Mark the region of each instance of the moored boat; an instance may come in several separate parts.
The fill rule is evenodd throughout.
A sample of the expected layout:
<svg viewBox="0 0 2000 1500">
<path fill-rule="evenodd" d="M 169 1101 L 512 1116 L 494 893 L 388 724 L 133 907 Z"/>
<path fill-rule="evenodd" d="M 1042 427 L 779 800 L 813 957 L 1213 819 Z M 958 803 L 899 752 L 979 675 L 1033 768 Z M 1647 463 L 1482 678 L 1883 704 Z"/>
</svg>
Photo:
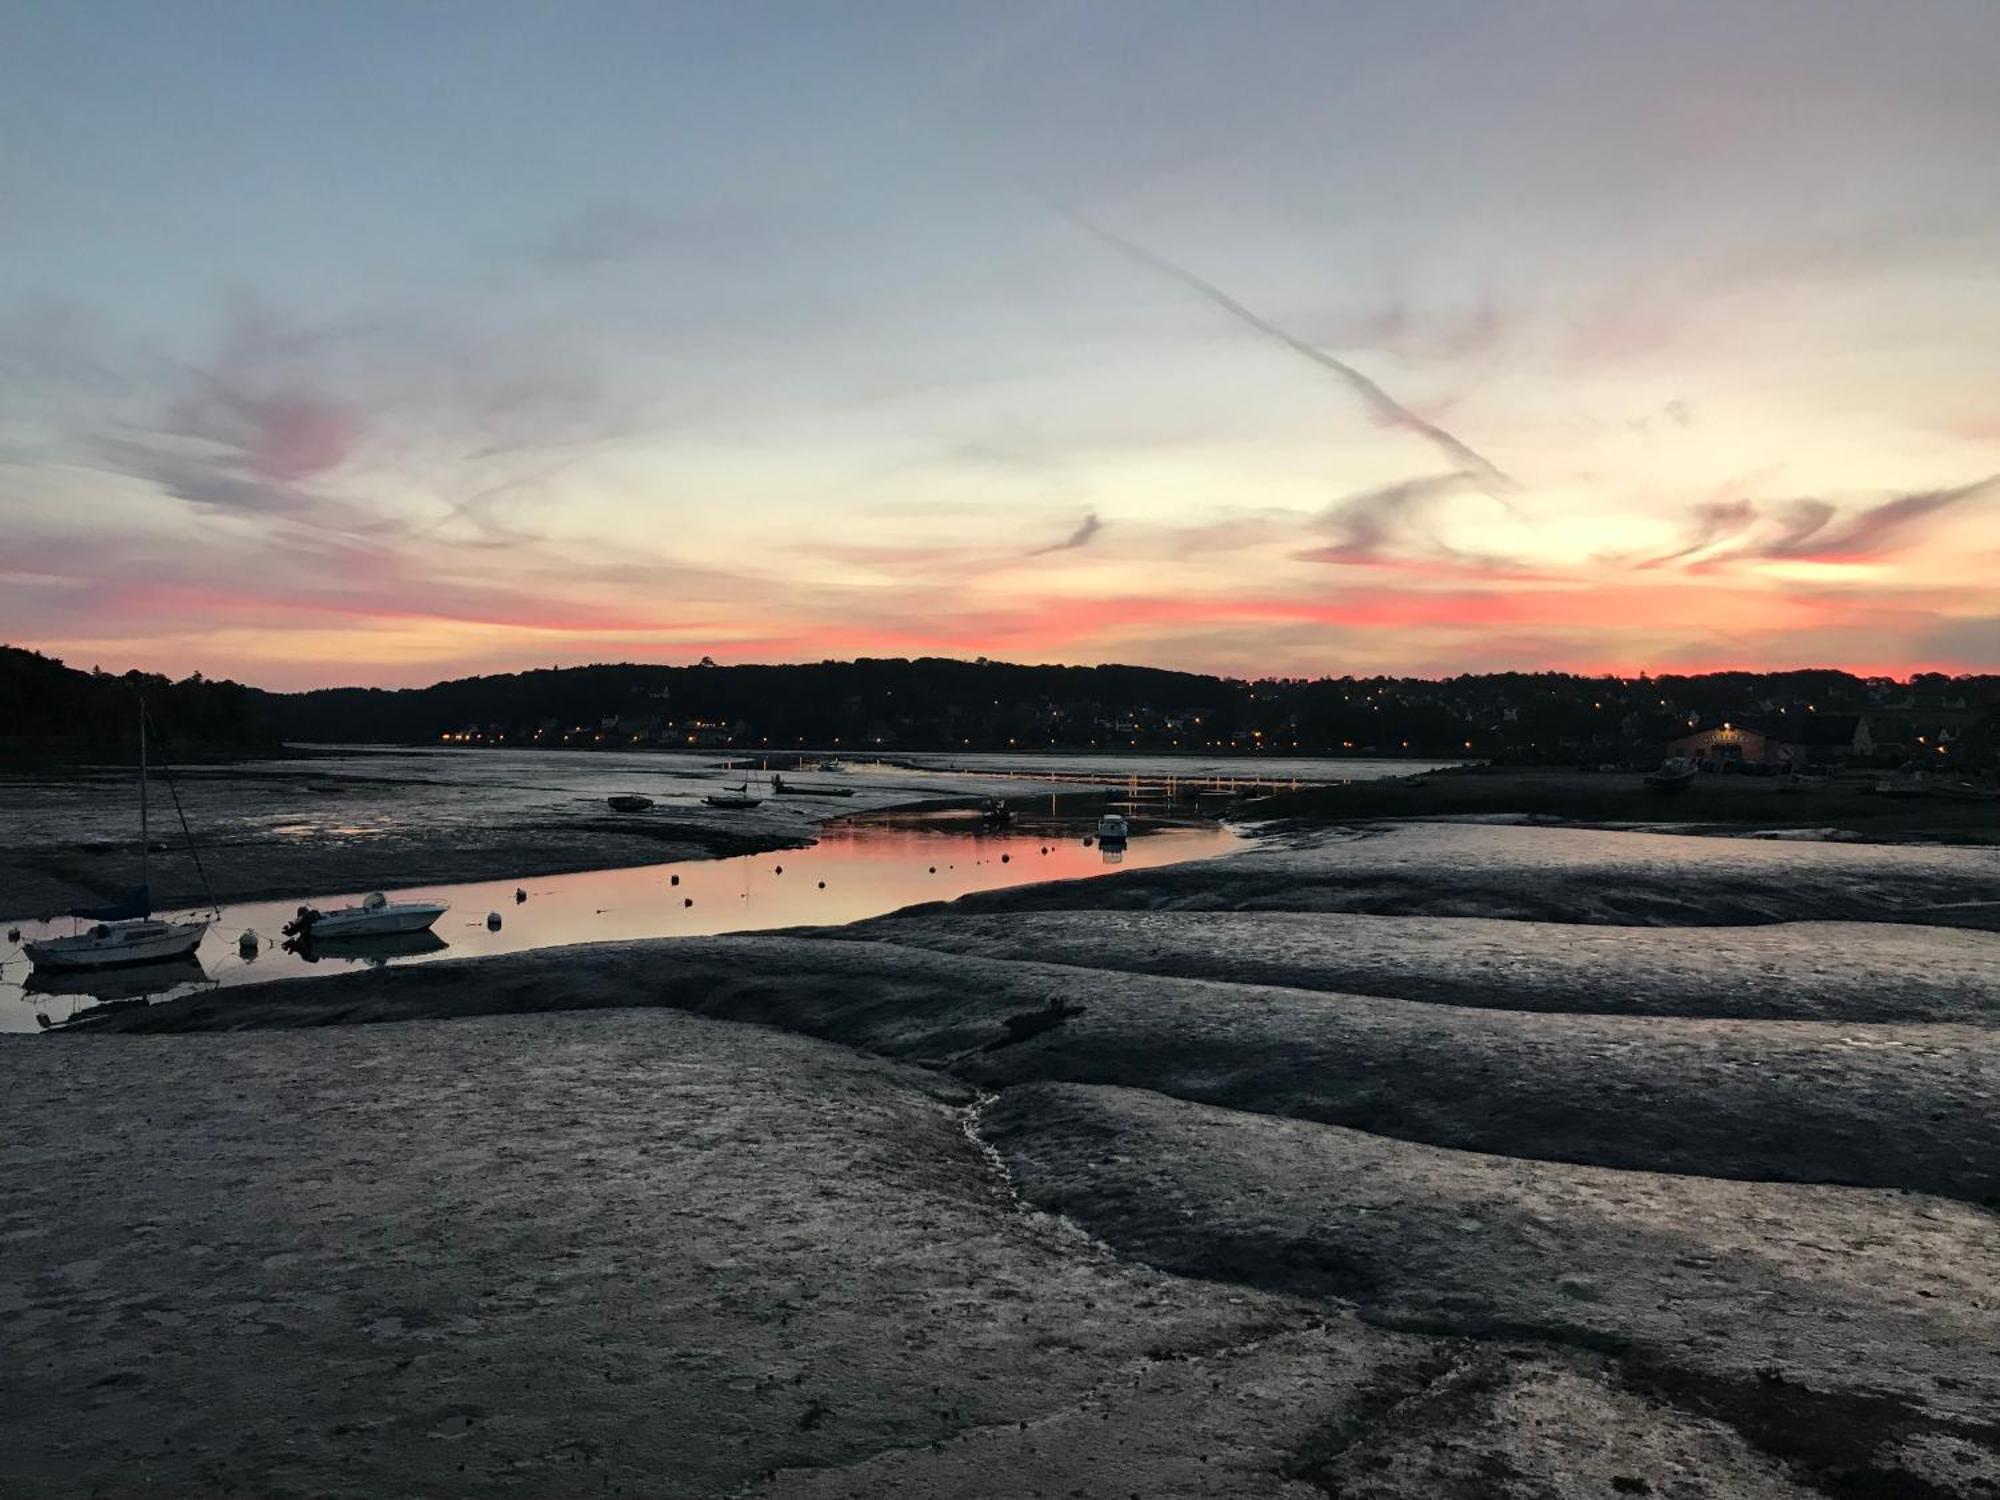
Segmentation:
<svg viewBox="0 0 2000 1500">
<path fill-rule="evenodd" d="M 361 904 L 323 912 L 303 905 L 282 930 L 290 938 L 319 942 L 334 939 L 426 932 L 450 906 L 443 902 L 417 901 L 390 903 L 382 892 L 371 893 Z"/>
<path fill-rule="evenodd" d="M 1106 813 L 1099 820 L 1096 836 L 1100 845 L 1116 847 L 1125 844 L 1129 837 L 1129 824 L 1126 818 L 1116 813 Z"/>
<path fill-rule="evenodd" d="M 706 795 L 703 800 L 707 805 L 719 808 L 744 809 L 757 807 L 763 799 L 752 791 L 748 777 L 741 785 Z"/>
<path fill-rule="evenodd" d="M 1685 757 L 1672 757 L 1663 762 L 1659 768 L 1643 777 L 1645 785 L 1657 791 L 1671 792 L 1680 790 L 1691 784 L 1698 774 L 1698 768 L 1694 761 Z"/>
<path fill-rule="evenodd" d="M 606 797 L 607 804 L 614 810 L 622 812 L 640 812 L 650 809 L 654 804 L 650 797 L 637 794 L 619 794 Z"/>
<path fill-rule="evenodd" d="M 205 919 L 177 922 L 147 918 L 104 921 L 77 935 L 26 941 L 22 950 L 37 970 L 74 971 L 128 967 L 188 959 L 196 950 L 211 923 Z"/>
<path fill-rule="evenodd" d="M 103 907 L 73 909 L 68 915 L 95 925 L 67 936 L 29 940 L 22 945 L 25 955 L 36 970 L 69 972 L 120 968 L 186 959 L 195 952 L 212 922 L 212 917 L 176 921 L 153 918 L 150 893 L 150 827 L 148 801 L 148 720 L 143 700 L 139 704 L 139 796 L 141 883 L 117 902 Z"/>
</svg>

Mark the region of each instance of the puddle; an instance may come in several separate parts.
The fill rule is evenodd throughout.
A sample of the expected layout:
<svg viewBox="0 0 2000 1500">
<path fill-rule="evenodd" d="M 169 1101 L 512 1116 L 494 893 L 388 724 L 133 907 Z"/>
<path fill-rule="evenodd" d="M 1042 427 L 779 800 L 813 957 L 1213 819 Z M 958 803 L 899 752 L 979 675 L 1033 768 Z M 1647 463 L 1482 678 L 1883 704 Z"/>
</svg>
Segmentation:
<svg viewBox="0 0 2000 1500">
<path fill-rule="evenodd" d="M 324 909 L 357 901 L 365 892 L 340 892 L 228 905 L 192 962 L 83 975 L 29 974 L 24 959 L 10 956 L 0 977 L 0 1031 L 36 1031 L 40 1013 L 57 1024 L 99 1002 L 162 1000 L 196 990 L 401 963 L 505 953 L 586 942 L 718 934 L 780 927 L 845 924 L 925 901 L 946 900 L 971 892 L 1212 857 L 1244 846 L 1240 836 L 1216 825 L 1139 830 L 1121 855 L 1082 843 L 1086 824 L 1028 824 L 1001 834 L 979 834 L 968 816 L 940 816 L 831 824 L 811 849 L 529 878 L 409 888 L 404 894 L 447 901 L 452 905 L 430 933 L 326 945 L 311 957 L 281 949 L 281 928 L 301 903 Z M 69 932 L 74 924 L 64 917 L 52 923 L 16 922 L 26 938 Z M 254 960 L 241 957 L 236 942 L 247 927 L 265 941 Z M 488 929 L 488 913 L 500 913 L 500 928 Z"/>
</svg>

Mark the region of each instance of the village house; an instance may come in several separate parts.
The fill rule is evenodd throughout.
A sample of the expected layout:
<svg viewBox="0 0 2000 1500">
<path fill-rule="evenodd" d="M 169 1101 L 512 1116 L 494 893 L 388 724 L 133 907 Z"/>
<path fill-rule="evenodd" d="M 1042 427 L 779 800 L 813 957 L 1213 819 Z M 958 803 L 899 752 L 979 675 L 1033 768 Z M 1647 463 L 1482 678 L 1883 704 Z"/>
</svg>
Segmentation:
<svg viewBox="0 0 2000 1500">
<path fill-rule="evenodd" d="M 1876 748 L 1866 716 L 1809 714 L 1780 726 L 1731 721 L 1670 740 L 1666 753 L 1711 765 L 1799 766 L 1827 764 L 1872 755 Z"/>
</svg>

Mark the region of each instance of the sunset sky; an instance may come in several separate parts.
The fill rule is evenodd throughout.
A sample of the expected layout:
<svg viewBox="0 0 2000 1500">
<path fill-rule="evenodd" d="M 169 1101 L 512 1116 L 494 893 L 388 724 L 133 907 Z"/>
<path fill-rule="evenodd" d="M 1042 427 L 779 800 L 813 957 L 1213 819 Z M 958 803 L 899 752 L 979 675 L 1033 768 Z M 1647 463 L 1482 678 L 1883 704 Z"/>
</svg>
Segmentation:
<svg viewBox="0 0 2000 1500">
<path fill-rule="evenodd" d="M 271 687 L 416 681 L 553 663 L 937 654 L 1273 674 L 1719 668 L 2000 669 L 2000 3 L 1778 3 L 836 4 L 44 3 L 0 10 L 0 640 L 91 664 L 234 676 Z"/>
</svg>

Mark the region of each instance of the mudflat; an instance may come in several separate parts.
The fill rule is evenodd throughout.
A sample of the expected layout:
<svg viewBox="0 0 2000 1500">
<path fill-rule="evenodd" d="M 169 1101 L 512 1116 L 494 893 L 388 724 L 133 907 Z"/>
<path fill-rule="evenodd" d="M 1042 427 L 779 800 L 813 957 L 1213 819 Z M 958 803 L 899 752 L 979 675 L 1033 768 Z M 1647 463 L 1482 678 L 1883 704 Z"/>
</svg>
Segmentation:
<svg viewBox="0 0 2000 1500">
<path fill-rule="evenodd" d="M 0 1316 L 10 1344 L 8 1482 L 21 1494 L 87 1495 L 141 1471 L 172 1487 L 259 1494 L 1027 1495 L 1986 1496 L 2000 1486 L 2000 941 L 1983 916 L 2000 897 L 2000 852 L 1571 830 L 1424 825 L 1301 833 L 1229 859 L 986 894 L 839 930 L 593 946 L 239 989 L 109 1014 L 88 1031 L 0 1048 L 23 1125 L 0 1144 Z"/>
</svg>

